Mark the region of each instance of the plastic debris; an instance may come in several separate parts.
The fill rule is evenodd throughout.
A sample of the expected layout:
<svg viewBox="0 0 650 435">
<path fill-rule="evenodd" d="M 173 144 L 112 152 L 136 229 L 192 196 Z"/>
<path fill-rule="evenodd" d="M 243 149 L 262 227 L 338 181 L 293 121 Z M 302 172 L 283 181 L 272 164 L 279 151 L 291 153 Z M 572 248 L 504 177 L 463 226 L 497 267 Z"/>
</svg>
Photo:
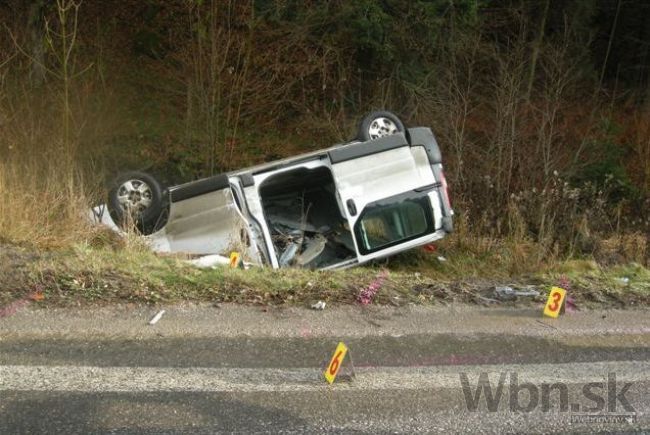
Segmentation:
<svg viewBox="0 0 650 435">
<path fill-rule="evenodd" d="M 200 268 L 216 268 L 216 266 L 226 266 L 230 264 L 230 259 L 224 256 L 215 254 L 213 255 L 208 255 L 204 256 L 191 260 L 187 260 L 188 263 Z"/>
<path fill-rule="evenodd" d="M 514 299 L 518 297 L 536 297 L 540 295 L 539 291 L 532 289 L 521 290 L 517 290 L 509 286 L 495 286 L 495 294 L 499 299 L 504 300 L 510 300 Z"/>
<path fill-rule="evenodd" d="M 438 256 L 437 259 L 438 261 L 442 262 L 446 262 L 447 260 L 446 258 L 442 256 Z"/>
<path fill-rule="evenodd" d="M 150 320 L 149 325 L 154 325 L 161 319 L 165 312 L 165 310 L 161 310 Z"/>
<path fill-rule="evenodd" d="M 626 285 L 628 285 L 630 280 L 629 279 L 628 277 L 622 277 L 618 279 L 620 282 Z"/>
<path fill-rule="evenodd" d="M 323 301 L 319 301 L 311 305 L 311 308 L 317 310 L 324 310 L 326 306 L 326 303 Z"/>
<path fill-rule="evenodd" d="M 436 251 L 437 249 L 435 245 L 430 243 L 431 244 L 427 244 L 422 247 L 425 252 L 427 252 L 431 253 Z"/>
</svg>

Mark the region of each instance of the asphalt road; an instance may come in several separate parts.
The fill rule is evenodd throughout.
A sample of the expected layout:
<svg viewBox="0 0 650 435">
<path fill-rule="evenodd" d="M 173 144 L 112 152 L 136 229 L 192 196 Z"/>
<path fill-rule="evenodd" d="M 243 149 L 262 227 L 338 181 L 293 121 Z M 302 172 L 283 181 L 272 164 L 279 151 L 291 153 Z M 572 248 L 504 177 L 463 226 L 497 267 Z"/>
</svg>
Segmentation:
<svg viewBox="0 0 650 435">
<path fill-rule="evenodd" d="M 594 433 L 645 433 L 650 431 L 650 310 L 579 312 L 556 320 L 542 319 L 536 310 L 480 309 L 466 307 L 361 309 L 349 307 L 314 311 L 294 308 L 285 310 L 235 307 L 178 306 L 166 308 L 167 312 L 154 327 L 147 322 L 156 312 L 154 308 L 118 307 L 87 310 L 24 310 L 0 320 L 0 433 L 122 434 L 213 433 Z M 347 343 L 354 365 L 354 377 L 348 359 L 334 385 L 326 384 L 322 372 L 338 341 Z"/>
</svg>

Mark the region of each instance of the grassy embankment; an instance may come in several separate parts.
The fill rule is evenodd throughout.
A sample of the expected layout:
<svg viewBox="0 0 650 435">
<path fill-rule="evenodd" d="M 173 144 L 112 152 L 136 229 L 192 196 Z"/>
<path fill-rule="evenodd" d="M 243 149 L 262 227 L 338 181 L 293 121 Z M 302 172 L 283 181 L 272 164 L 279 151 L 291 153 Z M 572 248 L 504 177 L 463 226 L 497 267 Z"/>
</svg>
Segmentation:
<svg viewBox="0 0 650 435">
<path fill-rule="evenodd" d="M 106 230 L 88 225 L 82 215 L 85 210 L 84 196 L 74 189 L 68 189 L 66 177 L 56 177 L 42 183 L 20 183 L 25 179 L 19 171 L 7 171 L 6 165 L 1 165 L 0 196 L 5 199 L 0 205 L 0 234 L 4 235 L 0 248 L 0 302 L 4 305 L 32 296 L 42 306 L 69 306 L 112 303 L 166 303 L 178 301 L 240 302 L 258 304 L 307 304 L 317 300 L 352 304 L 361 290 L 377 280 L 383 267 L 389 270 L 389 275 L 381 284 L 373 303 L 397 305 L 460 302 L 494 305 L 494 285 L 533 286 L 543 292 L 560 282 L 568 282 L 578 306 L 602 306 L 625 307 L 648 305 L 650 301 L 650 271 L 634 260 L 643 261 L 643 239 L 625 237 L 607 240 L 610 257 L 617 255 L 618 263 L 607 266 L 598 263 L 593 257 L 568 260 L 550 256 L 525 238 L 493 239 L 473 235 L 461 214 L 458 220 L 458 231 L 440 243 L 435 253 L 413 250 L 381 263 L 349 270 L 324 272 L 293 269 L 275 271 L 263 268 L 201 270 L 187 264 L 182 256 L 160 256 L 149 251 L 136 234 L 121 238 Z M 19 188 L 29 187 L 26 194 Z"/>
</svg>

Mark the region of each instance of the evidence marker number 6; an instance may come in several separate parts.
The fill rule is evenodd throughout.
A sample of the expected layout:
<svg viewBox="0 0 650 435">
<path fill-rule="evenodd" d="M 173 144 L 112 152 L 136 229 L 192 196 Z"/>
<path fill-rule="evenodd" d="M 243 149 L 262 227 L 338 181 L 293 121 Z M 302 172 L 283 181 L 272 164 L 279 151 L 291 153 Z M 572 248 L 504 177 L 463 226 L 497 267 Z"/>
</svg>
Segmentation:
<svg viewBox="0 0 650 435">
<path fill-rule="evenodd" d="M 348 351 L 347 346 L 343 342 L 339 342 L 331 359 L 324 373 L 324 375 L 329 384 L 333 383 L 340 369 L 344 359 Z"/>
</svg>

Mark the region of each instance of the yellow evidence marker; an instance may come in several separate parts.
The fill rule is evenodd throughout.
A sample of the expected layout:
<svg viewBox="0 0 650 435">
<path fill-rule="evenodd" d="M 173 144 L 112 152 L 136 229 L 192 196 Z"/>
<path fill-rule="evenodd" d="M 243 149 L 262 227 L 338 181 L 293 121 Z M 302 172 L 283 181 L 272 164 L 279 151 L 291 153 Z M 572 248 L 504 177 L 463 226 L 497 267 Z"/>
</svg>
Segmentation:
<svg viewBox="0 0 650 435">
<path fill-rule="evenodd" d="M 557 318 L 560 312 L 562 306 L 567 292 L 563 289 L 558 287 L 552 287 L 548 297 L 547 303 L 546 303 L 543 314 L 548 317 Z"/>
<path fill-rule="evenodd" d="M 230 257 L 230 267 L 232 268 L 236 268 L 240 266 L 241 258 L 239 253 L 237 252 L 231 252 Z"/>
<path fill-rule="evenodd" d="M 348 351 L 347 346 L 343 342 L 339 342 L 336 348 L 333 356 L 327 368 L 324 373 L 324 375 L 329 384 L 333 383 L 337 375 L 345 357 Z"/>
</svg>

